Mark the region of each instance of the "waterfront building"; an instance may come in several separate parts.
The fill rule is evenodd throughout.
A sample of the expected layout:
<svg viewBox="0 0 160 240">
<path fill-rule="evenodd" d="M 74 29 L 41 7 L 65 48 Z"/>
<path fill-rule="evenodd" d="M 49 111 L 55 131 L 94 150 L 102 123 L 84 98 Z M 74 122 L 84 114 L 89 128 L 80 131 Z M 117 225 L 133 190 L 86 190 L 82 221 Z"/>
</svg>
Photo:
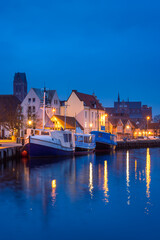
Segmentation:
<svg viewBox="0 0 160 240">
<path fill-rule="evenodd" d="M 94 94 L 92 95 L 81 93 L 76 90 L 72 90 L 72 92 L 69 97 L 67 101 L 61 106 L 61 115 L 66 116 L 74 117 L 83 128 L 84 129 L 84 133 L 88 133 L 94 130 L 104 130 L 105 132 L 105 113 L 104 109 L 102 105 Z"/>
<path fill-rule="evenodd" d="M 29 122 L 30 127 L 34 127 L 39 128 L 37 127 L 42 127 L 43 106 L 44 91 L 45 90 L 36 88 L 31 88 L 27 95 L 21 104 L 22 108 L 22 112 L 24 117 L 24 127 L 27 127 Z M 54 114 L 59 115 L 60 113 L 60 103 L 58 95 L 56 91 L 57 90 L 47 90 L 46 93 L 46 100 L 45 98 L 46 108 L 46 123 L 50 121 L 48 119 L 50 119 L 53 115 Z"/>
<path fill-rule="evenodd" d="M 54 125 L 54 129 L 57 130 L 65 129 L 74 131 L 75 132 L 80 132 L 82 133 L 84 129 L 80 124 L 75 117 L 65 116 L 67 117 L 60 115 L 53 115 L 51 119 Z"/>
<path fill-rule="evenodd" d="M 12 95 L 0 95 L 0 111 L 1 109 L 0 118 L 0 138 L 7 138 L 13 134 L 14 129 L 18 127 L 17 124 L 18 124 L 20 119 L 18 119 L 18 115 L 20 116 L 18 112 L 18 106 L 20 106 L 20 101 L 16 96 Z"/>
<path fill-rule="evenodd" d="M 121 100 L 123 101 L 120 101 L 120 97 L 118 93 L 118 101 L 114 102 L 114 107 L 109 107 L 105 108 L 106 113 L 109 114 L 110 118 L 112 117 L 117 118 L 115 117 L 120 118 L 118 117 L 128 118 L 135 122 L 137 125 L 137 123 L 141 123 L 146 122 L 146 117 L 149 116 L 151 120 L 152 118 L 152 107 L 148 107 L 147 105 L 142 105 L 142 103 L 141 102 L 137 102 L 129 101 L 129 98 L 127 101 Z"/>
<path fill-rule="evenodd" d="M 136 124 L 132 121 L 130 119 L 126 119 L 120 118 L 122 119 L 118 118 L 120 119 L 114 118 L 109 118 L 109 132 L 111 132 L 113 134 L 117 135 L 117 140 L 118 140 L 122 139 L 126 137 L 128 138 L 132 138 L 134 137 L 134 133 L 137 128 L 138 128 Z"/>
<path fill-rule="evenodd" d="M 19 73 L 15 73 L 14 77 L 13 86 L 13 95 L 14 95 L 22 102 L 26 96 L 27 94 L 27 82 L 26 75 L 25 73 L 21 73 L 17 72 Z"/>
</svg>

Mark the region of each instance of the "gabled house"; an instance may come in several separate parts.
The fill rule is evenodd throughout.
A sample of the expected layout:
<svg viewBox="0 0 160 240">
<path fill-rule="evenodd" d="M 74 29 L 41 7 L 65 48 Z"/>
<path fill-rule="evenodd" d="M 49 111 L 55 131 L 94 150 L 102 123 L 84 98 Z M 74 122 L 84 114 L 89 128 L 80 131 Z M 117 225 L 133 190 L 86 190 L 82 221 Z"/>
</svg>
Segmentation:
<svg viewBox="0 0 160 240">
<path fill-rule="evenodd" d="M 110 128 L 111 130 L 110 132 L 113 134 L 117 135 L 117 139 L 120 140 L 118 139 L 123 139 L 125 137 L 133 138 L 134 137 L 134 133 L 137 128 L 136 124 L 132 121 L 129 119 L 125 119 L 111 118 L 110 117 L 109 122 L 111 126 Z"/>
<path fill-rule="evenodd" d="M 33 88 L 31 88 L 27 95 L 21 104 L 24 118 L 24 127 L 26 127 L 28 126 L 28 122 L 30 119 L 31 126 L 29 127 L 34 127 L 39 128 L 37 127 L 42 127 L 42 123 L 43 107 L 44 93 L 43 89 Z M 54 113 L 58 115 L 59 115 L 60 111 L 60 103 L 56 90 L 47 90 L 46 93 L 45 104 L 46 102 L 46 113 L 50 119 Z"/>
<path fill-rule="evenodd" d="M 92 95 L 81 93 L 76 90 L 72 90 L 72 92 L 68 99 L 65 103 L 61 108 L 61 115 L 64 115 L 76 118 L 76 119 L 84 129 L 84 133 L 88 133 L 93 130 L 105 130 L 105 112 L 103 107 L 95 95 Z"/>
</svg>

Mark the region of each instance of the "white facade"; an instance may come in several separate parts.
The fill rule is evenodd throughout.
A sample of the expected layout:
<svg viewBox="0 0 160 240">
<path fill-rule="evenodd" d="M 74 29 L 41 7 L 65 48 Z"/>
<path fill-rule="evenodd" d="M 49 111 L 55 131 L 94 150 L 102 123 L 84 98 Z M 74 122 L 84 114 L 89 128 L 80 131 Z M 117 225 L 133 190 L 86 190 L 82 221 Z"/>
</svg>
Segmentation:
<svg viewBox="0 0 160 240">
<path fill-rule="evenodd" d="M 85 106 L 85 105 L 84 101 L 81 101 L 78 97 L 74 91 L 73 90 L 69 98 L 65 103 L 66 107 L 63 106 L 62 108 L 61 106 L 61 115 L 65 115 L 65 108 L 66 108 L 66 116 L 70 116 L 75 117 L 78 122 L 82 125 L 84 129 L 84 133 L 89 133 L 90 131 L 97 130 L 101 130 L 101 126 L 105 126 L 105 112 L 104 110 L 100 110 L 96 108 L 90 108 L 89 106 Z"/>
<path fill-rule="evenodd" d="M 28 126 L 28 121 L 31 120 L 33 125 L 33 121 L 37 128 L 38 127 L 42 127 L 42 123 L 43 107 L 43 91 L 42 93 L 39 97 L 37 93 L 38 92 L 40 93 L 41 90 L 37 90 L 37 92 L 33 89 L 35 88 L 31 88 L 27 95 L 21 104 L 22 108 L 22 113 L 24 117 L 24 127 Z M 56 91 L 55 91 L 51 101 L 50 102 L 46 108 L 46 112 L 49 117 L 50 119 L 52 115 L 55 114 L 59 115 L 60 113 L 60 102 Z M 31 127 L 33 127 L 32 125 Z M 30 113 L 32 114 L 29 114 Z"/>
</svg>

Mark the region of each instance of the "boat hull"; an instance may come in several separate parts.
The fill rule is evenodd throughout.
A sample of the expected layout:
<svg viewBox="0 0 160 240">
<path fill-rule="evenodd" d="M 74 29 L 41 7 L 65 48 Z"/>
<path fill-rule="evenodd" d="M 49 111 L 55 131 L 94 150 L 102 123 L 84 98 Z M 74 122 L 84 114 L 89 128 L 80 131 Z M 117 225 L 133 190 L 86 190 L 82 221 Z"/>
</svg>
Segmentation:
<svg viewBox="0 0 160 240">
<path fill-rule="evenodd" d="M 67 156 L 72 156 L 73 154 L 73 149 L 71 152 L 71 150 L 69 151 L 55 148 L 55 147 L 44 146 L 37 144 L 33 143 L 29 143 L 26 145 L 26 149 L 28 153 L 29 157 L 50 157 Z"/>
<path fill-rule="evenodd" d="M 116 146 L 116 145 L 109 144 L 101 142 L 96 142 L 96 150 L 105 151 L 110 151 L 115 150 Z"/>
<path fill-rule="evenodd" d="M 93 153 L 95 149 L 96 148 L 86 149 L 88 148 L 79 147 L 75 147 L 75 155 L 80 155 Z"/>
</svg>

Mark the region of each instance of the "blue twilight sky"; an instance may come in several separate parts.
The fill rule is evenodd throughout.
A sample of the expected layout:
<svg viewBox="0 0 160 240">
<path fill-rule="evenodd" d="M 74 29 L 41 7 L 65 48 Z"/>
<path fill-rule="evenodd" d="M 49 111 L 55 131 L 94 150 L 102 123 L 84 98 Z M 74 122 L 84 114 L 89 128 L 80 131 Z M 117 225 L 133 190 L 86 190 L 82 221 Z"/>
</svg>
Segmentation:
<svg viewBox="0 0 160 240">
<path fill-rule="evenodd" d="M 160 0 L 136 0 L 132 1 L 124 0 L 114 0 L 110 1 L 106 0 L 48 0 L 44 1 L 38 0 L 0 0 L 0 94 L 8 94 L 13 92 L 12 85 L 13 77 L 15 72 L 26 72 L 28 83 L 28 90 L 32 87 L 43 87 L 45 82 L 48 88 L 57 90 L 60 99 L 66 99 L 73 88 L 85 93 L 96 94 L 104 106 L 112 106 L 117 97 L 119 90 L 121 99 L 140 100 L 145 104 L 152 105 L 154 114 L 160 113 L 160 100 L 159 96 L 160 86 Z"/>
</svg>

